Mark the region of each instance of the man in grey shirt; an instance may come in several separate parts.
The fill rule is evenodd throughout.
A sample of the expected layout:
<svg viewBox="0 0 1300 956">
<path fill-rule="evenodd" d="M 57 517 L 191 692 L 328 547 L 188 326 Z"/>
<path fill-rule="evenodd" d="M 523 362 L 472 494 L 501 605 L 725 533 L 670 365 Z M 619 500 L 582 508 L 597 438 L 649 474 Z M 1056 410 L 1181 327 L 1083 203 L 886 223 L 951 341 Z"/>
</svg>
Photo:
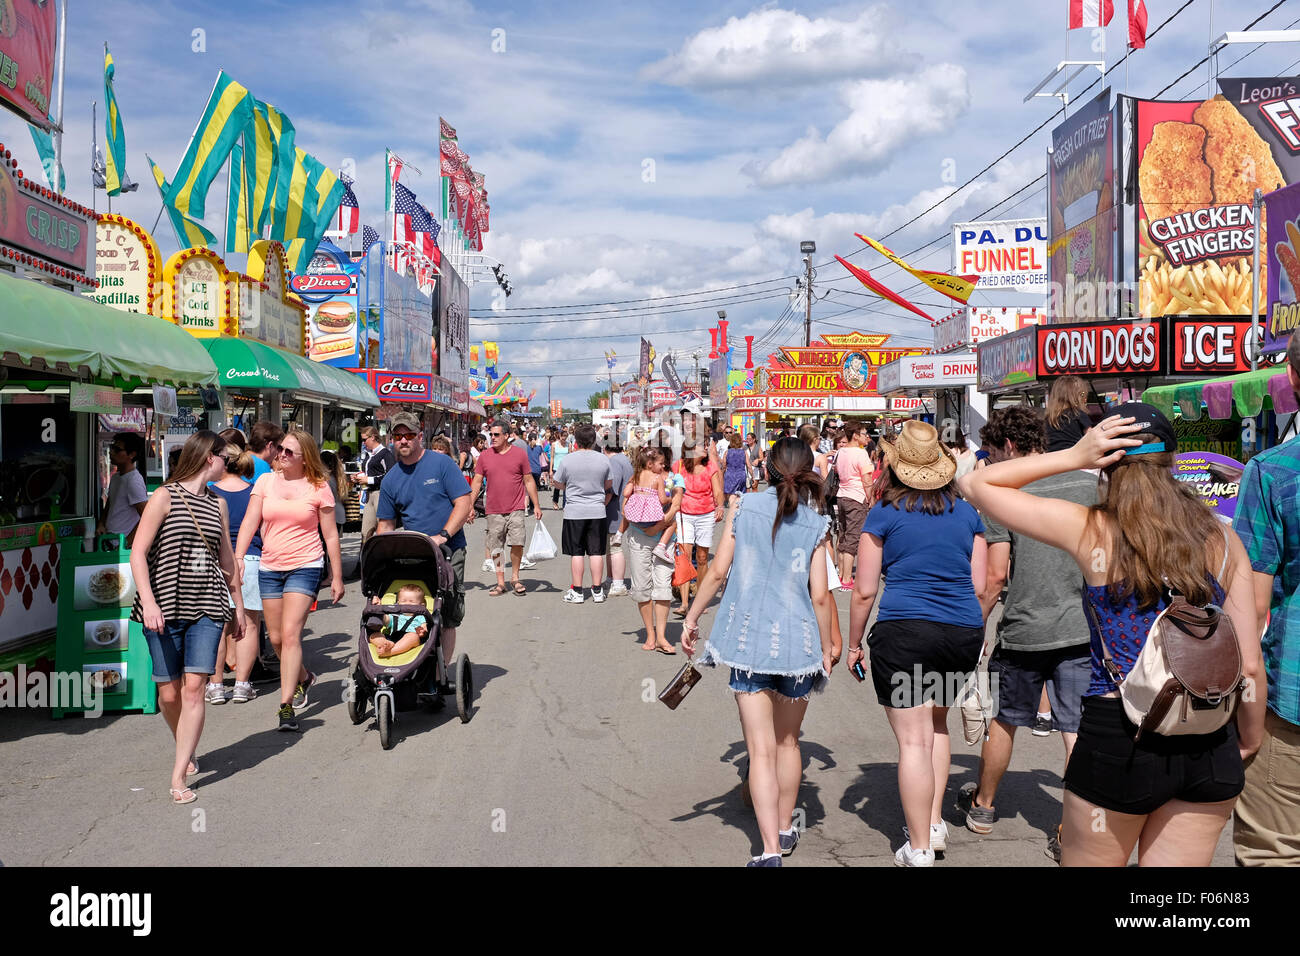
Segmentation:
<svg viewBox="0 0 1300 956">
<path fill-rule="evenodd" d="M 604 557 L 607 551 L 608 535 L 607 505 L 613 494 L 611 468 L 607 456 L 594 450 L 597 429 L 592 425 L 584 422 L 575 429 L 576 449 L 564 457 L 555 474 L 555 487 L 565 492 L 561 550 L 571 558 L 572 587 L 564 596 L 565 603 L 575 604 L 584 602 L 583 590 L 584 556 L 589 560 L 594 603 L 603 603 Z"/>
<path fill-rule="evenodd" d="M 606 507 L 606 516 L 608 522 L 609 543 L 608 547 L 610 584 L 607 592 L 608 596 L 620 596 L 629 593 L 624 578 L 626 564 L 618 529 L 621 521 L 622 492 L 633 477 L 633 464 L 619 446 L 617 437 L 612 437 L 604 448 L 611 471 L 611 496 Z"/>
<path fill-rule="evenodd" d="M 982 749 L 978 783 L 967 783 L 958 794 L 959 807 L 965 810 L 967 828 L 983 835 L 991 832 L 996 817 L 994 804 L 997 788 L 1010 762 L 1017 727 L 1034 727 L 1044 683 L 1051 703 L 1052 727 L 1061 733 L 1067 763 L 1077 736 L 1082 700 L 1090 681 L 1090 636 L 1082 601 L 1083 577 L 1072 555 L 1004 528 L 985 515 L 988 567 L 983 610 L 986 618 L 997 600 L 1010 569 L 1010 582 L 997 632 L 997 643 L 988 665 L 998 707 Z M 980 436 L 999 460 L 1041 454 L 1047 443 L 1042 413 L 1023 405 L 994 411 Z M 1032 482 L 1024 490 L 1042 497 L 1060 498 L 1091 507 L 1097 502 L 1097 476 L 1077 470 Z M 1059 838 L 1050 837 L 1047 854 L 1059 862 Z"/>
</svg>

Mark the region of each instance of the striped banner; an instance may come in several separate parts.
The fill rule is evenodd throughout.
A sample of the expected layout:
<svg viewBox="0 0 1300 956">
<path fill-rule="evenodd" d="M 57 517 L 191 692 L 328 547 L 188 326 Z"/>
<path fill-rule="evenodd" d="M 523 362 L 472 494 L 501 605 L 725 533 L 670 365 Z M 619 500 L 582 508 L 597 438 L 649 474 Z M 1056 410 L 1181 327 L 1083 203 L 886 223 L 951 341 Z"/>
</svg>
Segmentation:
<svg viewBox="0 0 1300 956">
<path fill-rule="evenodd" d="M 171 206 L 180 213 L 190 217 L 203 218 L 206 213 L 206 195 L 218 172 L 225 164 L 234 145 L 252 121 L 253 101 L 246 88 L 231 79 L 222 71 L 218 76 L 206 107 L 192 136 L 189 146 L 176 171 L 168 197 Z"/>
</svg>

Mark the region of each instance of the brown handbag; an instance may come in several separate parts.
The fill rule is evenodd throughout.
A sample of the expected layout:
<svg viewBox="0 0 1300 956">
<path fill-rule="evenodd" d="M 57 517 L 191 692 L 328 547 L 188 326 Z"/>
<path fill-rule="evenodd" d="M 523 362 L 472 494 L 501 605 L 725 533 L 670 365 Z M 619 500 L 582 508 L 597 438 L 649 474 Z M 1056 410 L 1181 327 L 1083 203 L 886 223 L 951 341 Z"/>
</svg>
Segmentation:
<svg viewBox="0 0 1300 956">
<path fill-rule="evenodd" d="M 682 701 L 701 678 L 700 672 L 696 668 L 693 660 L 688 660 L 659 695 L 658 699 L 671 710 L 675 710 Z"/>
</svg>

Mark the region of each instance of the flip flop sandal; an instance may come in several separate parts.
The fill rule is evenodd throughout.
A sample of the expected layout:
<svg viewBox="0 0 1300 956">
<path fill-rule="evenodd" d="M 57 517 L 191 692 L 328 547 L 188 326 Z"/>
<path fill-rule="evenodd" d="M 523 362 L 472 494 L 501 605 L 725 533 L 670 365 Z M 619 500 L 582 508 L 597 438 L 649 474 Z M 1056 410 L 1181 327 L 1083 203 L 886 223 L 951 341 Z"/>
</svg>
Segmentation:
<svg viewBox="0 0 1300 956">
<path fill-rule="evenodd" d="M 513 588 L 513 593 L 518 596 L 524 596 L 527 592 L 525 586 L 519 581 L 512 582 Z"/>
<path fill-rule="evenodd" d="M 171 788 L 169 790 L 173 803 L 177 805 L 182 805 L 191 803 L 197 801 L 197 795 L 189 786 L 181 789 Z M 183 795 L 189 794 L 188 799 Z"/>
<path fill-rule="evenodd" d="M 501 585 L 495 585 L 488 591 L 489 596 L 500 596 L 506 593 L 506 588 Z"/>
<path fill-rule="evenodd" d="M 665 649 L 657 646 L 653 649 L 657 652 L 667 656 L 675 656 L 677 652 L 675 649 Z"/>
<path fill-rule="evenodd" d="M 200 770 L 199 764 L 196 758 L 192 757 L 189 763 L 193 768 L 193 770 L 187 770 L 186 777 L 189 777 L 198 774 Z"/>
</svg>

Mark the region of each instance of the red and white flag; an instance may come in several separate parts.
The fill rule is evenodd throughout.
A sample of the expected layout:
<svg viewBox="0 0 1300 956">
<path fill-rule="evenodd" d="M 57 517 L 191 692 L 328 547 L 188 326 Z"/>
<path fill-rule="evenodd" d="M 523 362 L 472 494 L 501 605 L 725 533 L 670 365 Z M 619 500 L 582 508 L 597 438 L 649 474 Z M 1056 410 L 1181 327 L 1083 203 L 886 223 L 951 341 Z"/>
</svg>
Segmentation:
<svg viewBox="0 0 1300 956">
<path fill-rule="evenodd" d="M 1144 0 L 1129 0 L 1128 5 L 1129 20 L 1128 27 L 1128 46 L 1132 49 L 1145 49 L 1148 21 L 1148 16 Z"/>
<path fill-rule="evenodd" d="M 1112 0 L 1069 0 L 1068 29 L 1091 28 L 1103 27 L 1109 24 L 1113 16 L 1114 9 Z"/>
</svg>

